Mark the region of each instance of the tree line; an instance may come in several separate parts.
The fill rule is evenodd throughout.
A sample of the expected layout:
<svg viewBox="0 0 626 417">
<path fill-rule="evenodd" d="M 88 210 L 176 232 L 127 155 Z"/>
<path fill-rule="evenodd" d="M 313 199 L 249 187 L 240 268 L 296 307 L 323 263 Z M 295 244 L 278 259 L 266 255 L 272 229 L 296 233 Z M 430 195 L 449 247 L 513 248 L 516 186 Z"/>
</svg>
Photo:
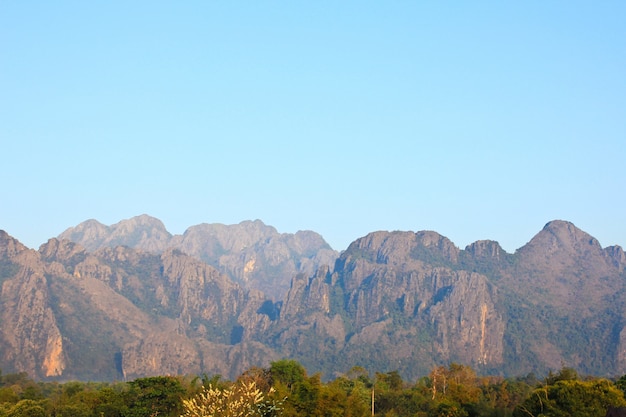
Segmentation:
<svg viewBox="0 0 626 417">
<path fill-rule="evenodd" d="M 364 417 L 373 415 L 391 417 L 407 416 L 424 417 L 565 417 L 604 417 L 609 407 L 625 407 L 626 375 L 618 379 L 580 376 L 574 369 L 565 367 L 540 379 L 531 374 L 522 377 L 508 378 L 493 376 L 478 376 L 471 367 L 455 363 L 436 367 L 428 375 L 414 382 L 404 381 L 397 371 L 369 373 L 363 367 L 354 367 L 348 373 L 323 382 L 320 374 L 309 375 L 301 364 L 291 359 L 272 362 L 268 368 L 251 368 L 231 382 L 218 375 L 145 377 L 126 382 L 51 382 L 33 381 L 26 373 L 0 374 L 0 417 L 220 417 L 273 416 L 296 417 Z"/>
</svg>

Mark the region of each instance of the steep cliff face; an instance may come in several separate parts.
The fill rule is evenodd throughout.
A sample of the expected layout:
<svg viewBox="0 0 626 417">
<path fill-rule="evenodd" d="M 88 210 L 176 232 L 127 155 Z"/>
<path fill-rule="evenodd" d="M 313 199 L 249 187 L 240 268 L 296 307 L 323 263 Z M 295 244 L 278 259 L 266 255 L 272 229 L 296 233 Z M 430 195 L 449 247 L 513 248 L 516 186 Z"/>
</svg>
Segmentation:
<svg viewBox="0 0 626 417">
<path fill-rule="evenodd" d="M 508 294 L 506 306 L 508 319 L 512 324 L 508 333 L 507 343 L 510 348 L 509 358 L 519 364 L 534 362 L 543 363 L 546 368 L 556 369 L 565 363 L 584 372 L 625 373 L 626 369 L 619 361 L 617 352 L 624 348 L 615 329 L 622 329 L 624 321 L 625 292 L 623 270 L 611 253 L 619 259 L 619 249 L 603 250 L 597 240 L 568 222 L 558 220 L 550 222 L 524 246 L 515 253 L 514 262 L 501 270 L 501 278 L 498 282 L 499 289 Z"/>
<path fill-rule="evenodd" d="M 162 374 L 200 373 L 208 369 L 214 369 L 226 375 L 244 371 L 243 366 L 261 365 L 259 351 L 267 353 L 272 350 L 246 341 L 266 329 L 270 320 L 267 315 L 259 311 L 266 300 L 260 292 L 245 290 L 211 267 L 176 250 L 170 250 L 158 255 L 141 252 L 126 247 L 104 248 L 90 254 L 78 244 L 52 239 L 37 252 L 27 249 L 4 233 L 0 238 L 0 257 L 3 273 L 0 318 L 4 324 L 0 330 L 1 368 L 8 371 L 25 371 L 37 378 L 119 379 Z M 224 365 L 235 352 L 240 360 L 237 364 Z"/>
<path fill-rule="evenodd" d="M 391 233 L 378 245 L 368 239 L 356 245 L 359 251 L 353 254 L 349 249 L 343 257 L 345 274 L 337 271 L 347 288 L 355 287 L 347 298 L 347 308 L 356 322 L 357 335 L 380 322 L 388 320 L 391 333 L 402 347 L 401 334 L 409 331 L 413 338 L 412 343 L 404 343 L 402 351 L 406 352 L 405 356 L 397 359 L 403 361 L 430 356 L 429 368 L 436 361 L 457 361 L 485 368 L 502 366 L 504 323 L 500 312 L 496 309 L 497 291 L 483 275 L 455 270 L 452 266 L 458 262 L 459 251 L 448 239 L 433 232 L 405 233 Z M 358 288 L 351 282 L 359 282 Z"/>
<path fill-rule="evenodd" d="M 337 296 L 334 292 L 331 271 L 327 266 L 319 269 L 315 275 L 311 277 L 301 274 L 297 275 L 293 280 L 289 291 L 278 316 L 262 339 L 265 343 L 279 347 L 283 356 L 295 358 L 308 368 L 324 372 L 328 377 L 341 370 L 342 366 L 337 366 L 337 361 L 349 361 L 343 350 L 350 325 L 347 321 L 341 305 L 337 305 Z"/>
<path fill-rule="evenodd" d="M 0 282 L 2 284 L 0 296 L 0 342 L 3 353 L 4 369 L 16 371 L 22 370 L 34 375 L 54 377 L 62 374 L 67 364 L 64 352 L 62 337 L 57 324 L 57 319 L 50 306 L 50 298 L 49 283 L 44 265 L 40 260 L 36 252 L 25 247 L 4 232 L 0 232 L 0 263 L 2 264 Z"/>
<path fill-rule="evenodd" d="M 259 290 L 276 300 L 283 300 L 292 277 L 299 273 L 311 276 L 319 266 L 333 264 L 338 255 L 323 239 L 319 234 L 311 231 L 300 231 L 294 234 L 280 234 L 272 227 L 260 221 L 245 221 L 235 225 L 211 224 L 202 224 L 190 227 L 181 235 L 170 235 L 161 221 L 146 215 L 141 215 L 110 226 L 105 226 L 94 220 L 87 221 L 62 233 L 58 239 L 66 239 L 78 243 L 91 252 L 101 248 L 123 245 L 148 252 L 161 253 L 169 248 L 178 249 L 185 253 L 205 262 L 226 274 L 233 280 L 246 288 Z"/>
<path fill-rule="evenodd" d="M 297 359 L 312 371 L 330 377 L 358 365 L 379 371 L 399 370 L 405 378 L 414 379 L 427 373 L 436 365 L 459 361 L 483 372 L 518 375 L 570 366 L 583 373 L 612 376 L 626 373 L 626 257 L 619 245 L 603 249 L 597 241 L 568 222 L 553 221 L 514 254 L 505 253 L 496 241 L 478 241 L 460 250 L 451 241 L 435 232 L 374 232 L 356 241 L 330 266 L 316 267 L 314 273 L 296 272 L 315 266 L 315 251 L 325 251 L 323 240 L 311 231 L 285 236 L 257 221 L 235 227 L 203 225 L 169 241 L 185 247 L 148 252 L 125 246 L 105 246 L 90 251 L 71 241 L 52 239 L 37 251 L 28 249 L 0 230 L 0 368 L 7 372 L 26 371 L 38 378 L 117 379 L 169 373 L 217 373 L 233 378 L 250 366 L 267 366 L 271 360 L 287 357 Z M 240 272 L 242 279 L 253 275 L 258 264 L 276 276 L 291 273 L 289 290 L 281 301 L 233 281 L 230 277 L 197 258 L 210 253 L 213 261 Z M 108 239 L 96 224 L 92 236 Z"/>
<path fill-rule="evenodd" d="M 293 356 L 305 349 L 304 361 L 324 362 L 317 354 L 330 345 L 350 364 L 369 363 L 383 368 L 391 363 L 405 375 L 422 374 L 434 364 L 456 361 L 482 369 L 517 375 L 533 371 L 540 373 L 566 364 L 586 373 L 626 373 L 626 347 L 623 327 L 625 299 L 623 252 L 619 247 L 601 248 L 596 240 L 567 222 L 556 221 L 550 223 L 516 254 L 508 254 L 495 241 L 477 241 L 461 251 L 444 237 L 434 232 L 376 232 L 354 242 L 338 259 L 333 273 L 294 279 L 279 321 L 283 323 L 281 340 Z"/>
<path fill-rule="evenodd" d="M 354 242 L 338 260 L 333 273 L 323 270 L 311 278 L 300 276 L 294 279 L 282 310 L 278 324 L 281 344 L 286 352 L 299 358 L 305 363 L 329 363 L 326 372 L 344 371 L 334 358 L 342 358 L 341 364 L 373 364 L 381 369 L 388 369 L 391 364 L 405 375 L 412 377 L 425 374 L 435 363 L 457 361 L 488 369 L 502 366 L 505 323 L 497 306 L 498 298 L 497 291 L 485 276 L 475 273 L 454 270 L 441 264 L 452 264 L 458 261 L 459 251 L 445 238 L 433 232 L 376 232 Z M 425 259 L 434 260 L 438 267 L 427 263 Z"/>
<path fill-rule="evenodd" d="M 620 273 L 623 273 L 626 268 L 626 254 L 620 246 L 615 245 L 608 247 L 604 250 L 606 254 L 610 259 L 613 265 L 617 268 Z"/>
</svg>

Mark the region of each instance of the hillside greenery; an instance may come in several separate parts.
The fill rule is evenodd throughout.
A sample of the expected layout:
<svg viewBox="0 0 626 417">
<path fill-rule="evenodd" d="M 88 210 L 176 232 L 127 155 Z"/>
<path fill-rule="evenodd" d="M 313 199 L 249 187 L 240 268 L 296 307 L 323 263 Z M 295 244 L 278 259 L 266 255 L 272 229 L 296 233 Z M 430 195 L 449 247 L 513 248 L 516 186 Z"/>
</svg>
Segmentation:
<svg viewBox="0 0 626 417">
<path fill-rule="evenodd" d="M 603 417 L 608 408 L 625 406 L 626 375 L 616 380 L 594 377 L 582 377 L 572 368 L 563 368 L 540 380 L 531 374 L 523 377 L 511 378 L 478 375 L 471 367 L 455 363 L 433 368 L 429 374 L 416 381 L 404 381 L 397 371 L 371 374 L 362 367 L 353 367 L 348 373 L 324 383 L 319 374 L 310 375 L 299 362 L 284 359 L 274 362 L 267 368 L 250 368 L 233 381 L 222 379 L 219 375 L 143 377 L 132 381 L 108 383 L 71 381 L 67 382 L 37 382 L 24 373 L 0 375 L 0 417 L 134 417 L 177 416 L 204 417 L 265 416 L 358 417 L 374 415 L 378 416 L 453 417 L 529 417 L 550 416 Z"/>
</svg>

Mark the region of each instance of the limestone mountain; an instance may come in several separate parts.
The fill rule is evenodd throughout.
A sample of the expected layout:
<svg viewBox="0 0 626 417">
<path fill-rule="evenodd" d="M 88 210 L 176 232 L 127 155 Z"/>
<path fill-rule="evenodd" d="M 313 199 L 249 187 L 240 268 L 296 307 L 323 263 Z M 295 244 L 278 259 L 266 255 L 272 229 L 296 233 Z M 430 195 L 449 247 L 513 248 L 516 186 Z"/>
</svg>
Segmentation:
<svg viewBox="0 0 626 417">
<path fill-rule="evenodd" d="M 259 220 L 242 222 L 236 225 L 204 224 L 189 227 L 182 235 L 171 235 L 160 220 L 146 215 L 141 215 L 107 227 L 95 220 L 89 220 L 67 230 L 60 234 L 57 238 L 70 240 L 92 251 L 105 247 L 124 245 L 140 250 L 161 253 L 168 248 L 178 249 L 213 266 L 246 288 L 258 289 L 276 300 L 282 299 L 288 289 L 291 278 L 298 273 L 312 275 L 320 265 L 332 265 L 338 255 L 324 240 L 319 234 L 311 231 L 299 231 L 294 234 L 278 233 L 275 228 L 266 225 Z"/>
<path fill-rule="evenodd" d="M 507 320 L 516 324 L 517 328 L 512 327 L 507 337 L 508 359 L 517 358 L 516 364 L 539 362 L 556 369 L 564 362 L 585 372 L 597 371 L 626 373 L 624 358 L 624 333 L 626 297 L 624 251 L 618 246 L 602 248 L 597 240 L 568 222 L 554 221 L 547 224 L 530 242 L 520 249 L 503 264 L 503 258 L 493 264 L 498 270 L 497 286 L 507 295 L 505 304 Z"/>
<path fill-rule="evenodd" d="M 168 250 L 160 255 L 137 251 L 128 247 L 104 248 L 91 253 L 74 243 L 52 239 L 37 251 L 26 248 L 2 231 L 0 235 L 0 257 L 2 289 L 0 296 L 0 329 L 1 368 L 7 372 L 25 371 L 37 378 L 56 377 L 98 380 L 129 378 L 147 375 L 197 373 L 202 371 L 232 376 L 275 355 L 271 350 L 249 339 L 243 329 L 265 330 L 270 321 L 267 315 L 258 312 L 266 301 L 259 291 L 246 290 L 212 267 L 176 250 Z"/>
<path fill-rule="evenodd" d="M 433 232 L 376 232 L 356 241 L 344 252 L 336 263 L 334 272 L 324 271 L 309 279 L 302 277 L 295 279 L 279 320 L 281 342 L 293 357 L 304 349 L 303 362 L 313 368 L 323 363 L 325 372 L 331 372 L 337 364 L 327 361 L 331 350 L 345 362 L 353 364 L 368 364 L 376 369 L 395 369 L 412 378 L 428 373 L 434 364 L 454 361 L 492 370 L 504 368 L 504 336 L 506 324 L 499 304 L 501 300 L 497 287 L 485 276 L 475 272 L 457 269 L 451 266 L 458 262 L 459 251 L 448 239 Z M 324 349 L 320 349 L 316 340 L 325 340 Z"/>
<path fill-rule="evenodd" d="M 284 236 L 259 221 L 230 225 L 197 225 L 178 236 L 169 236 L 160 222 L 145 215 L 130 220 L 134 225 L 103 226 L 93 220 L 65 232 L 81 244 L 53 238 L 37 251 L 27 248 L 4 232 L 0 233 L 0 368 L 7 372 L 26 371 L 39 378 L 117 379 L 156 374 L 219 373 L 231 379 L 252 365 L 267 366 L 271 360 L 287 357 L 299 360 L 311 371 L 330 377 L 359 364 L 372 371 L 398 370 L 404 378 L 415 379 L 427 373 L 436 365 L 457 362 L 473 366 L 481 372 L 508 375 L 540 374 L 569 365 L 584 374 L 615 376 L 626 374 L 626 256 L 620 246 L 602 248 L 598 241 L 569 222 L 551 221 L 524 246 L 511 255 L 495 241 L 477 241 L 463 249 L 435 231 L 405 232 L 373 232 L 353 242 L 333 263 L 321 264 L 323 257 L 314 251 L 330 251 L 319 236 L 309 231 Z M 283 299 L 243 285 L 246 265 L 254 255 L 254 264 L 275 265 L 265 270 L 267 284 L 291 281 Z M 228 268 L 239 273 L 237 281 L 222 271 Z M 100 243 L 89 247 L 90 238 Z"/>
<path fill-rule="evenodd" d="M 375 232 L 354 242 L 339 258 L 332 273 L 326 271 L 311 278 L 302 277 L 295 279 L 278 322 L 283 325 L 280 339 L 292 356 L 305 349 L 304 363 L 330 372 L 337 364 L 328 362 L 328 351 L 318 347 L 314 340 L 326 340 L 324 347 L 339 352 L 347 363 L 374 363 L 376 368 L 395 369 L 413 377 L 425 374 L 434 365 L 454 361 L 471 365 L 482 371 L 519 375 L 533 371 L 540 374 L 567 365 L 591 374 L 619 375 L 626 373 L 624 358 L 626 336 L 624 310 L 626 298 L 623 250 L 617 246 L 603 249 L 595 239 L 568 222 L 556 221 L 549 223 L 526 245 L 513 254 L 506 253 L 495 241 L 478 241 L 461 250 L 446 238 L 434 232 Z"/>
<path fill-rule="evenodd" d="M 127 220 L 123 220 L 111 226 L 107 226 L 94 219 L 88 220 L 66 230 L 58 238 L 62 240 L 69 240 L 79 244 L 89 251 L 93 251 L 105 247 L 126 246 L 149 252 L 160 253 L 169 247 L 172 236 L 161 221 L 147 215 L 140 215 Z"/>
<path fill-rule="evenodd" d="M 66 359 L 63 354 L 62 343 L 62 335 L 52 309 L 51 297 L 47 283 L 46 266 L 35 251 L 30 250 L 0 230 L 0 282 L 2 290 L 0 294 L 0 348 L 2 360 L 2 368 L 24 371 L 37 376 L 51 376 L 61 374 L 66 366 Z"/>
</svg>

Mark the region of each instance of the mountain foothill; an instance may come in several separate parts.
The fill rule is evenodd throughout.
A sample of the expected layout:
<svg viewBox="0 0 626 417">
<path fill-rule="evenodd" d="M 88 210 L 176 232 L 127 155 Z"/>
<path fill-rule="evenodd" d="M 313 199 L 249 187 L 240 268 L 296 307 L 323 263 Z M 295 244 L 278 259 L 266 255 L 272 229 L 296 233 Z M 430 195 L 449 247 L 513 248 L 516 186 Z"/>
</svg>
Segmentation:
<svg viewBox="0 0 626 417">
<path fill-rule="evenodd" d="M 108 226 L 91 219 L 68 229 L 34 251 L 4 231 L 0 233 L 0 368 L 4 372 L 26 372 L 34 378 L 57 380 L 125 380 L 152 375 L 219 374 L 232 379 L 249 368 L 285 358 L 295 359 L 308 369 L 330 378 L 349 371 L 354 365 L 378 372 L 398 371 L 405 379 L 417 379 L 441 364 L 462 363 L 487 374 L 511 376 L 547 372 L 567 366 L 586 374 L 613 376 L 626 374 L 626 255 L 620 245 L 603 248 L 595 238 L 565 220 L 549 221 L 526 245 L 509 254 L 495 241 L 477 241 L 462 249 L 436 231 L 376 231 L 358 239 L 342 252 L 335 251 L 314 231 L 282 233 L 258 220 L 231 225 L 203 224 L 190 227 L 181 235 L 170 234 L 159 219 L 142 215 Z"/>
</svg>

